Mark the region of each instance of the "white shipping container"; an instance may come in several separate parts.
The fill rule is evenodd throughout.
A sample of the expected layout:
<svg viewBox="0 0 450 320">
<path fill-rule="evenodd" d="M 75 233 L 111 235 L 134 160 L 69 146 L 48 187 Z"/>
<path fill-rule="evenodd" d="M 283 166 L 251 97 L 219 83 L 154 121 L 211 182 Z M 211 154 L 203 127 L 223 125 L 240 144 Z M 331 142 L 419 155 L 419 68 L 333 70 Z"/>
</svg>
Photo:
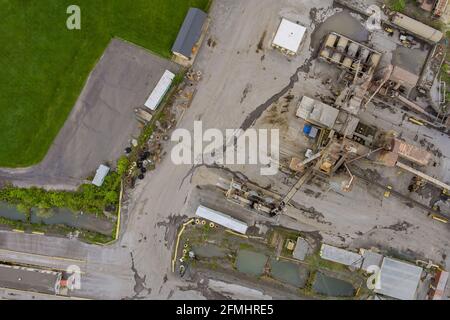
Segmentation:
<svg viewBox="0 0 450 320">
<path fill-rule="evenodd" d="M 170 87 L 175 76 L 176 75 L 171 72 L 167 70 L 166 70 L 154 89 L 148 98 L 144 105 L 148 108 L 153 111 L 157 108 Z"/>
</svg>

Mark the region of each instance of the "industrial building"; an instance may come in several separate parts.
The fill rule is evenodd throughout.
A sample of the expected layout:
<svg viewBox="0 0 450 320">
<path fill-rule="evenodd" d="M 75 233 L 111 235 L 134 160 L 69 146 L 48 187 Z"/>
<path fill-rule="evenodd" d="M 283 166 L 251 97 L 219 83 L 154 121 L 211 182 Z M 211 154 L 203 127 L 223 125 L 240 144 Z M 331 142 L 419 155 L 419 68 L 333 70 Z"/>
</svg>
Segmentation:
<svg viewBox="0 0 450 320">
<path fill-rule="evenodd" d="M 345 69 L 357 75 L 358 79 L 368 75 L 372 75 L 381 60 L 382 54 L 369 47 L 348 38 L 342 35 L 332 32 L 326 38 L 320 51 L 320 58 L 327 62 L 338 65 L 338 67 Z"/>
<path fill-rule="evenodd" d="M 398 12 L 396 12 L 391 18 L 392 23 L 401 28 L 412 33 L 417 36 L 432 43 L 437 43 L 444 37 L 442 32 L 431 27 L 423 23 L 418 21 Z"/>
<path fill-rule="evenodd" d="M 283 18 L 281 21 L 275 36 L 272 43 L 273 47 L 278 49 L 282 52 L 288 55 L 295 55 L 298 51 L 306 32 L 306 28 L 300 25 Z"/>
<path fill-rule="evenodd" d="M 339 248 L 331 246 L 326 244 L 322 244 L 320 251 L 320 256 L 322 259 L 338 263 L 352 268 L 359 269 L 361 266 L 363 259 L 361 255 L 356 253 Z"/>
<path fill-rule="evenodd" d="M 376 252 L 369 250 L 364 249 L 360 249 L 360 253 L 363 259 L 363 262 L 361 266 L 361 269 L 367 272 L 371 266 L 381 267 L 381 266 L 384 256 Z"/>
<path fill-rule="evenodd" d="M 244 234 L 247 232 L 248 226 L 247 224 L 221 212 L 216 211 L 201 205 L 196 209 L 196 216 L 206 219 L 222 226 L 229 229 L 239 233 Z"/>
<path fill-rule="evenodd" d="M 402 300 L 415 300 L 416 296 L 416 292 L 419 284 L 422 272 L 422 268 L 411 264 L 384 257 L 380 272 L 379 289 L 375 289 L 375 292 L 394 298 Z"/>
<path fill-rule="evenodd" d="M 437 270 L 436 274 L 430 287 L 430 291 L 428 296 L 430 300 L 442 300 L 445 298 L 444 295 L 445 290 L 448 280 L 449 276 L 448 272 L 441 270 Z"/>
<path fill-rule="evenodd" d="M 304 95 L 301 99 L 296 116 L 321 127 L 332 128 L 336 120 L 339 113 L 339 110 L 332 107 L 319 101 L 310 98 Z"/>
<path fill-rule="evenodd" d="M 181 27 L 177 37 L 172 47 L 173 54 L 187 61 L 191 60 L 193 55 L 196 53 L 200 44 L 201 37 L 207 17 L 207 14 L 201 10 L 196 8 L 190 8 Z"/>
<path fill-rule="evenodd" d="M 359 123 L 359 119 L 356 117 L 344 111 L 339 110 L 326 104 L 306 96 L 303 96 L 300 101 L 296 114 L 296 116 L 312 124 L 322 128 L 332 129 L 341 134 L 347 137 L 352 137 Z"/>
</svg>

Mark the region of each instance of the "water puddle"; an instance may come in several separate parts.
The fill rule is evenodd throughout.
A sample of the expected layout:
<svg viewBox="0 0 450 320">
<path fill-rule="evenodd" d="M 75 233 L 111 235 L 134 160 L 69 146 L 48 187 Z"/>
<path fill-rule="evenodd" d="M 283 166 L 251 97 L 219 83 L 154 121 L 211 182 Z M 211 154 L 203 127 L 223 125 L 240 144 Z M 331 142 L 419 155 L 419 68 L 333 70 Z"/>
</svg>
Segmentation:
<svg viewBox="0 0 450 320">
<path fill-rule="evenodd" d="M 316 54 L 321 45 L 322 41 L 325 36 L 331 32 L 335 32 L 343 35 L 355 41 L 359 42 L 363 42 L 368 41 L 369 37 L 369 32 L 361 22 L 356 18 L 351 15 L 350 12 L 344 10 L 330 17 L 316 27 L 311 36 L 311 46 Z"/>
<path fill-rule="evenodd" d="M 33 208 L 31 211 L 30 222 L 34 224 L 57 225 L 65 225 L 70 227 L 92 231 L 107 235 L 111 234 L 114 228 L 114 223 L 105 218 L 99 218 L 94 215 L 85 213 L 86 214 L 77 213 L 65 208 L 55 208 L 50 210 L 43 215 L 38 214 L 38 209 Z M 0 201 L 0 216 L 11 220 L 27 222 L 27 215 L 21 212 L 13 205 L 12 205 Z"/>
<path fill-rule="evenodd" d="M 236 266 L 239 272 L 254 276 L 259 276 L 263 274 L 264 268 L 267 262 L 268 258 L 266 255 L 246 250 L 239 250 L 237 255 Z"/>
<path fill-rule="evenodd" d="M 199 246 L 194 246 L 192 247 L 192 251 L 198 256 L 204 258 L 213 258 L 217 257 L 218 258 L 222 258 L 226 256 L 226 254 L 225 250 L 215 245 L 211 244 L 207 244 Z"/>
<path fill-rule="evenodd" d="M 328 276 L 320 272 L 316 273 L 316 278 L 313 285 L 313 290 L 318 293 L 326 296 L 337 297 L 349 297 L 354 296 L 354 288 L 352 284 L 348 282 Z"/>
<path fill-rule="evenodd" d="M 308 273 L 307 271 L 302 269 L 296 264 L 291 262 L 283 261 L 278 261 L 275 259 L 270 259 L 271 271 L 272 276 L 277 280 L 281 282 L 286 283 L 298 287 L 304 287 Z"/>
</svg>

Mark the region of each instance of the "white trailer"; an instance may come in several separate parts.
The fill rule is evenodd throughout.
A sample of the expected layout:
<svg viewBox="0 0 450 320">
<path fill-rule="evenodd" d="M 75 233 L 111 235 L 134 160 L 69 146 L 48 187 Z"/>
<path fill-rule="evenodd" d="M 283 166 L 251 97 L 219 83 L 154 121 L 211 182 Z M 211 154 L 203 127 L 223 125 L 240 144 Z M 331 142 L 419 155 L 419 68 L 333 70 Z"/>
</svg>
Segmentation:
<svg viewBox="0 0 450 320">
<path fill-rule="evenodd" d="M 166 70 L 150 95 L 144 105 L 148 108 L 153 111 L 157 109 L 163 98 L 169 89 L 172 83 L 175 76 L 176 75 L 171 72 L 167 70 Z"/>
</svg>

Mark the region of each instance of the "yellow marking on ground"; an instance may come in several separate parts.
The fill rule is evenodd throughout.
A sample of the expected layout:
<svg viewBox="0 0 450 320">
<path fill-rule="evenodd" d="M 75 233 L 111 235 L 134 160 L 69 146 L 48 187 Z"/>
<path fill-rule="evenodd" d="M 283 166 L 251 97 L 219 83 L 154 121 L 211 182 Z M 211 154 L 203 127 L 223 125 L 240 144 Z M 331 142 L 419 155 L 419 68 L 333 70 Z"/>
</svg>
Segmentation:
<svg viewBox="0 0 450 320">
<path fill-rule="evenodd" d="M 44 232 L 32 231 L 32 234 L 41 235 L 45 235 L 45 233 Z"/>
<path fill-rule="evenodd" d="M 14 232 L 20 233 L 24 233 L 24 230 L 16 229 L 11 230 Z"/>
<path fill-rule="evenodd" d="M 175 272 L 175 265 L 177 257 L 178 248 L 180 239 L 183 232 L 184 232 L 185 228 L 188 224 L 191 224 L 194 220 L 195 219 L 190 219 L 190 220 L 183 224 L 181 229 L 177 236 L 177 239 L 175 249 L 174 256 L 172 260 L 172 272 Z"/>
</svg>

